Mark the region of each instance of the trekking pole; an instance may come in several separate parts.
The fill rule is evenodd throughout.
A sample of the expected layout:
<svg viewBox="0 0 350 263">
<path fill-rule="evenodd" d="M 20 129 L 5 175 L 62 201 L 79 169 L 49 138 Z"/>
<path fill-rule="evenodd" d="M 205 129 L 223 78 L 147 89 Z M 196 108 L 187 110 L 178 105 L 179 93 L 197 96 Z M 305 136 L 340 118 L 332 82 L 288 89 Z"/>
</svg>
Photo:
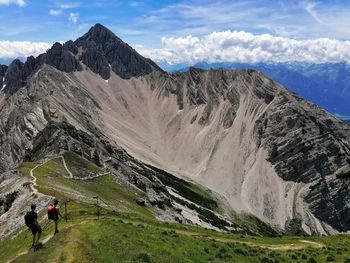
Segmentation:
<svg viewBox="0 0 350 263">
<path fill-rule="evenodd" d="M 65 221 L 67 222 L 68 221 L 67 212 L 67 200 L 64 200 L 64 204 L 65 214 Z"/>
</svg>

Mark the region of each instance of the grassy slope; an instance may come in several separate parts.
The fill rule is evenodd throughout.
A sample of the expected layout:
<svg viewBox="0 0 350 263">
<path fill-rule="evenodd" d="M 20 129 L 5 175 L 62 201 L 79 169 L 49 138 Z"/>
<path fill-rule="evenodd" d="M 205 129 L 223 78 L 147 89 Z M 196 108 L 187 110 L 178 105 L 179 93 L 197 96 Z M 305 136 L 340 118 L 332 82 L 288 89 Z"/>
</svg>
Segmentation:
<svg viewBox="0 0 350 263">
<path fill-rule="evenodd" d="M 325 262 L 333 259 L 337 262 L 344 262 L 345 258 L 350 258 L 350 237 L 346 236 L 302 238 L 309 241 L 318 243 L 308 243 L 302 242 L 300 237 L 279 237 L 275 238 L 242 236 L 235 234 L 226 234 L 204 229 L 199 227 L 176 224 L 162 223 L 154 219 L 148 210 L 135 204 L 134 199 L 139 194 L 115 182 L 111 176 L 104 176 L 86 181 L 62 178 L 65 172 L 61 159 L 57 158 L 50 161 L 34 170 L 34 174 L 37 178 L 38 187 L 41 192 L 56 196 L 61 199 L 70 199 L 69 206 L 69 221 L 60 223 L 61 230 L 60 234 L 50 239 L 42 250 L 17 257 L 14 262 L 311 262 L 309 258 L 314 258 L 318 262 Z M 27 231 L 20 231 L 16 236 L 0 241 L 0 262 L 6 262 L 22 252 L 26 251 L 30 244 L 31 234 Z M 91 196 L 98 195 L 109 205 L 101 210 L 102 218 L 96 221 L 94 202 Z M 36 165 L 32 163 L 25 163 L 20 170 L 24 175 L 29 175 L 29 170 Z M 72 163 L 81 163 L 87 160 L 75 160 L 71 161 L 65 160 L 70 171 Z M 43 238 L 48 236 L 54 231 L 51 224 L 44 232 Z M 91 165 L 93 171 L 99 170 Z M 81 158 L 76 155 L 72 158 Z M 46 225 L 46 221 L 41 224 Z"/>
<path fill-rule="evenodd" d="M 100 220 L 89 220 L 77 221 L 77 224 L 63 229 L 58 236 L 51 239 L 42 250 L 18 257 L 14 262 L 309 262 L 310 258 L 314 258 L 318 262 L 324 262 L 334 258 L 336 262 L 343 262 L 349 255 L 348 248 L 350 244 L 349 238 L 342 236 L 335 238 L 316 238 L 317 242 L 321 241 L 328 245 L 323 248 L 312 248 L 302 243 L 296 238 L 287 237 L 283 238 L 248 239 L 233 235 L 227 235 L 204 231 L 191 227 L 186 228 L 178 225 L 149 223 L 145 222 L 107 217 Z M 300 246 L 305 249 L 294 249 Z M 267 246 L 274 249 L 266 249 Z"/>
<path fill-rule="evenodd" d="M 62 155 L 65 159 L 66 163 L 73 175 L 79 177 L 83 175 L 84 175 L 84 171 L 86 171 L 97 174 L 102 172 L 101 168 L 96 165 L 93 163 L 85 159 L 80 157 L 76 154 L 72 152 L 66 152 Z"/>
</svg>

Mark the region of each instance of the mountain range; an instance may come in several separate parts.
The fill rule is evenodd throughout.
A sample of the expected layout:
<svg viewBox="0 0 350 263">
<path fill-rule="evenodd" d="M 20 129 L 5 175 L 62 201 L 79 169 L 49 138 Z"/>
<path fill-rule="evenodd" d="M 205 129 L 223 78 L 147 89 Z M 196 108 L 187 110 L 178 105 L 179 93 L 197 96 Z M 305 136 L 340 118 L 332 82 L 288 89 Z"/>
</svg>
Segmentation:
<svg viewBox="0 0 350 263">
<path fill-rule="evenodd" d="M 23 176 L 23 164 L 39 165 L 55 158 L 65 158 L 66 153 L 75 155 L 78 163 L 90 163 L 82 174 L 75 178 L 70 171 L 66 177 L 83 182 L 102 175 L 88 171 L 88 167 L 98 167 L 111 175 L 114 181 L 123 183 L 143 196 L 134 201 L 141 206 L 148 207 L 157 218 L 167 221 L 191 224 L 227 231 L 249 231 L 244 224 L 238 224 L 235 218 L 240 215 L 249 215 L 259 220 L 261 228 L 253 233 L 268 234 L 286 233 L 292 229 L 293 233 L 327 235 L 350 230 L 350 198 L 349 185 L 350 163 L 350 127 L 321 108 L 290 91 L 256 69 L 229 70 L 225 69 L 205 70 L 191 67 L 185 72 L 166 73 L 156 63 L 142 56 L 101 24 L 96 24 L 86 34 L 74 41 L 68 41 L 64 44 L 56 43 L 47 52 L 36 57 L 28 57 L 25 63 L 15 60 L 7 66 L 1 66 L 0 121 L 0 236 L 6 236 L 17 230 L 24 208 L 34 200 L 42 210 L 50 197 L 47 193 L 36 193 L 32 168 L 30 176 Z M 84 203 L 84 193 L 73 189 L 70 195 Z M 51 175 L 46 184 L 58 177 Z M 56 188 L 64 194 L 66 187 Z M 342 90 L 345 98 L 347 90 Z"/>
<path fill-rule="evenodd" d="M 347 103 L 350 99 L 350 82 L 349 78 L 350 74 L 350 66 L 346 63 L 328 63 L 320 64 L 304 62 L 297 62 L 275 63 L 271 62 L 249 63 L 209 63 L 203 62 L 192 65 L 196 68 L 207 69 L 217 69 L 221 68 L 226 69 L 255 69 L 267 75 L 282 85 L 306 99 L 315 103 L 329 112 L 343 119 L 350 119 L 350 108 Z M 181 65 L 170 65 L 162 63 L 162 67 L 170 72 L 179 71 L 183 72 L 189 69 Z"/>
</svg>

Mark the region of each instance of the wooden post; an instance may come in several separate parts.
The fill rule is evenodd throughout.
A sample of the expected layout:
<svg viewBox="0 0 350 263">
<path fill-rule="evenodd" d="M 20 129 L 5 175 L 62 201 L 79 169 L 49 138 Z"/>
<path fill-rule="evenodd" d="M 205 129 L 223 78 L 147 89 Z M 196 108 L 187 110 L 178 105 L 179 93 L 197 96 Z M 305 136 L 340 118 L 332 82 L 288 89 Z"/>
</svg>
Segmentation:
<svg viewBox="0 0 350 263">
<path fill-rule="evenodd" d="M 64 201 L 65 217 L 65 221 L 67 222 L 68 221 L 67 212 L 67 200 Z"/>
<path fill-rule="evenodd" d="M 96 205 L 95 203 L 96 208 L 96 212 L 97 218 L 99 221 L 100 213 L 99 198 L 100 197 L 96 196 L 92 198 L 96 199 Z"/>
<path fill-rule="evenodd" d="M 100 215 L 100 211 L 99 202 L 99 197 L 97 197 L 97 215 L 99 220 Z"/>
</svg>

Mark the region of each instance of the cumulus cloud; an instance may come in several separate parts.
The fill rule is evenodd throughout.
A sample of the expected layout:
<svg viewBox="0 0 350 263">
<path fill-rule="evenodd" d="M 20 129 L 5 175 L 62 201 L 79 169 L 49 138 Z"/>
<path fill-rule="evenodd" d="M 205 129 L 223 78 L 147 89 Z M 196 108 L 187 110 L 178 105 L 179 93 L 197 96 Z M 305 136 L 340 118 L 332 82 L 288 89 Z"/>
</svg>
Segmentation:
<svg viewBox="0 0 350 263">
<path fill-rule="evenodd" d="M 346 41 L 324 38 L 305 40 L 299 40 L 267 34 L 255 35 L 251 33 L 243 31 L 224 31 L 220 32 L 216 32 L 200 37 L 190 35 L 183 37 L 163 37 L 161 40 L 162 47 L 158 49 L 150 49 L 139 46 L 135 48 L 143 55 L 151 58 L 156 61 L 165 61 L 170 64 L 186 63 L 191 64 L 204 61 L 211 62 L 240 62 L 245 63 L 268 62 L 266 61 L 277 62 L 303 61 L 315 63 L 337 62 L 344 61 L 350 63 L 350 40 Z"/>
<path fill-rule="evenodd" d="M 78 23 L 77 22 L 79 18 L 79 13 L 77 13 L 71 12 L 69 15 L 69 20 L 74 23 Z"/>
<path fill-rule="evenodd" d="M 25 57 L 33 55 L 36 56 L 44 52 L 51 47 L 51 44 L 42 42 L 38 42 L 18 41 L 0 41 L 0 58 L 10 58 Z"/>
<path fill-rule="evenodd" d="M 26 1 L 24 0 L 0 0 L 0 5 L 6 5 L 15 4 L 21 7 L 24 7 L 26 5 Z"/>
</svg>

